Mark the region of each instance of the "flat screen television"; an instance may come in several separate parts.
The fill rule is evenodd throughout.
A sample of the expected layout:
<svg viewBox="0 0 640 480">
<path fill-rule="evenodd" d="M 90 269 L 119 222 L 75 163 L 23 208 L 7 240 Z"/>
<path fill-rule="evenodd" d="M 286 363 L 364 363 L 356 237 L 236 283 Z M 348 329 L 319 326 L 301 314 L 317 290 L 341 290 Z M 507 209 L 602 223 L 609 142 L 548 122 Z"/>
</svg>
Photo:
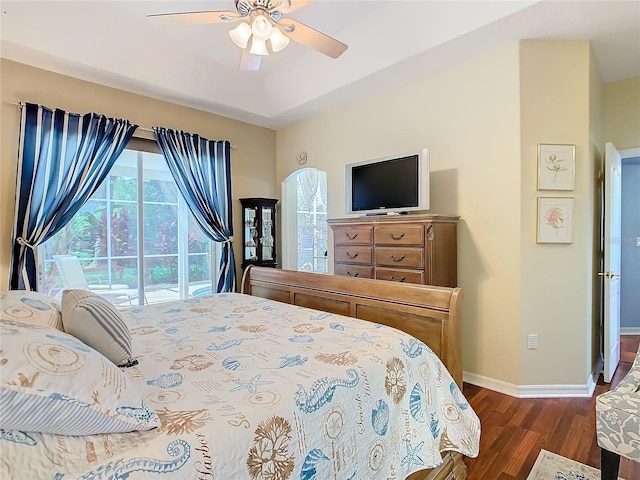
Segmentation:
<svg viewBox="0 0 640 480">
<path fill-rule="evenodd" d="M 358 213 L 368 215 L 394 214 L 412 211 L 429 210 L 429 153 L 427 148 L 420 151 L 347 164 L 345 173 L 346 199 L 346 214 L 353 214 Z"/>
</svg>

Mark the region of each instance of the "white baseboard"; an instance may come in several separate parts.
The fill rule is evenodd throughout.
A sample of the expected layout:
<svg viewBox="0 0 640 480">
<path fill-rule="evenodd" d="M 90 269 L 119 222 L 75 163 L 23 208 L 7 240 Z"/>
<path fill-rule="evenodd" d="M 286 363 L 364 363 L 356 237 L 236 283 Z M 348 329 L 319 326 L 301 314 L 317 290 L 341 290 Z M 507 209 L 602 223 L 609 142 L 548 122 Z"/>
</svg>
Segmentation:
<svg viewBox="0 0 640 480">
<path fill-rule="evenodd" d="M 516 385 L 469 372 L 463 372 L 463 381 L 478 386 L 511 396 L 518 398 L 548 398 L 571 397 L 591 397 L 595 389 L 597 377 L 596 373 L 590 376 L 587 382 L 583 385 Z"/>
<path fill-rule="evenodd" d="M 472 384 L 480 387 L 485 388 L 504 394 L 515 397 L 519 397 L 518 386 L 499 380 L 469 372 L 463 371 L 463 382 Z"/>
<path fill-rule="evenodd" d="M 640 327 L 621 327 L 620 331 L 621 335 L 640 335 Z"/>
</svg>

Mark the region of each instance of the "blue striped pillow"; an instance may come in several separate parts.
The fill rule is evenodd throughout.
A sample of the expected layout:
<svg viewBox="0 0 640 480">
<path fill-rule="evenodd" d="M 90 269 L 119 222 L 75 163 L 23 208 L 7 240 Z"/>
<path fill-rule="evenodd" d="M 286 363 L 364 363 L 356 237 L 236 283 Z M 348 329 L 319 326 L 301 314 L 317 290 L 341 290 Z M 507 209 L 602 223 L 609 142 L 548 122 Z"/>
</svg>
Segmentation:
<svg viewBox="0 0 640 480">
<path fill-rule="evenodd" d="M 65 331 L 98 351 L 117 365 L 122 366 L 128 366 L 138 363 L 132 360 L 131 336 L 127 325 L 115 307 L 106 299 L 94 293 L 80 289 L 70 289 L 63 292 L 61 305 L 63 326 Z"/>
<path fill-rule="evenodd" d="M 39 432 L 64 435 L 85 435 L 146 430 L 160 426 L 159 418 L 144 402 L 143 398 L 124 372 L 98 352 L 71 336 L 56 329 L 22 322 L 0 320 L 0 338 L 2 343 L 0 354 L 0 429 L 28 432 Z"/>
</svg>

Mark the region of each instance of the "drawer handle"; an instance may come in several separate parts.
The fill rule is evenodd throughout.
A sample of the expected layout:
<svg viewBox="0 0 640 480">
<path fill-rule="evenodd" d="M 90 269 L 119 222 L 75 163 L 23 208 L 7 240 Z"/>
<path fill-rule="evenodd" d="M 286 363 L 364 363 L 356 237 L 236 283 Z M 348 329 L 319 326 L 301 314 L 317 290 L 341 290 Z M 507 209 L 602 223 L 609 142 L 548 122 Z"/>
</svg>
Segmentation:
<svg viewBox="0 0 640 480">
<path fill-rule="evenodd" d="M 397 241 L 402 239 L 405 235 L 405 233 L 404 232 L 400 234 L 400 235 L 396 237 L 393 232 L 390 232 L 389 234 L 390 238 Z"/>
<path fill-rule="evenodd" d="M 399 257 L 396 258 L 392 253 L 390 256 L 389 254 L 389 258 L 395 262 L 400 262 L 405 259 L 405 255 L 404 254 Z"/>
<path fill-rule="evenodd" d="M 358 277 L 359 273 L 357 272 L 353 274 L 351 272 L 347 271 L 347 276 L 352 277 Z"/>
<path fill-rule="evenodd" d="M 356 252 L 357 253 L 353 254 L 353 255 L 348 252 L 346 252 L 347 257 L 350 259 L 354 259 L 360 254 Z"/>
<path fill-rule="evenodd" d="M 346 233 L 345 232 L 346 237 L 350 240 L 354 240 L 358 235 L 358 233 L 355 233 L 351 235 L 352 234 Z"/>
<path fill-rule="evenodd" d="M 391 276 L 390 279 L 391 281 L 400 282 L 404 282 L 406 277 L 404 276 L 398 279 L 394 279 L 396 278 L 393 276 Z"/>
</svg>

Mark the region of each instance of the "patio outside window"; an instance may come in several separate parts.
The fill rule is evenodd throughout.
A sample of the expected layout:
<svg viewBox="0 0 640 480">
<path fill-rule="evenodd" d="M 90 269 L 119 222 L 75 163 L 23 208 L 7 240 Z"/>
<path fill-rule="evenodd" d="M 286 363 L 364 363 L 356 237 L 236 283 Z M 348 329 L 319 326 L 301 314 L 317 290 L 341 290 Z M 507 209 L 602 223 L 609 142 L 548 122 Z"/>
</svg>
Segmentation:
<svg viewBox="0 0 640 480">
<path fill-rule="evenodd" d="M 59 255 L 71 255 L 77 257 L 81 264 L 87 286 L 119 306 L 174 300 L 211 292 L 218 261 L 216 243 L 209 240 L 201 231 L 180 194 L 164 159 L 161 154 L 128 149 L 119 157 L 107 178 L 91 198 L 65 227 L 38 249 L 40 291 L 58 297 L 63 289 L 70 286 L 68 279 L 61 276 L 55 258 Z"/>
</svg>

